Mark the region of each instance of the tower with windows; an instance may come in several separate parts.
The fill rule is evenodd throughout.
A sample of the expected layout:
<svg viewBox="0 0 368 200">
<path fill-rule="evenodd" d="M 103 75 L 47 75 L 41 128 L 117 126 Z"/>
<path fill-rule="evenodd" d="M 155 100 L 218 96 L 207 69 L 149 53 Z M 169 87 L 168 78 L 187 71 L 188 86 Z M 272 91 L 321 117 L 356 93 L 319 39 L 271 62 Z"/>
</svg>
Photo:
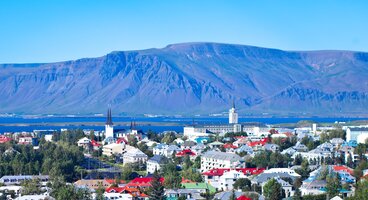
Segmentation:
<svg viewBox="0 0 368 200">
<path fill-rule="evenodd" d="M 238 122 L 238 113 L 236 112 L 235 105 L 234 101 L 233 100 L 233 105 L 231 109 L 229 109 L 229 124 L 237 124 Z"/>
</svg>

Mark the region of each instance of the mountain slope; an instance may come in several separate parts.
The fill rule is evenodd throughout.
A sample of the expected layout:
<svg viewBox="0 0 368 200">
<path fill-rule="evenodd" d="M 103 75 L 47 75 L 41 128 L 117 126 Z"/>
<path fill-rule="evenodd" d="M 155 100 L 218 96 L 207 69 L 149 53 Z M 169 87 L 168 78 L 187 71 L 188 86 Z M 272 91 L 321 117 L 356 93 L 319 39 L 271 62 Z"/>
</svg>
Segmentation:
<svg viewBox="0 0 368 200">
<path fill-rule="evenodd" d="M 139 114 L 148 113 L 163 114 L 202 114 L 226 111 L 233 100 L 242 114 L 251 113 L 299 114 L 306 113 L 317 115 L 363 115 L 367 112 L 368 100 L 368 53 L 345 51 L 316 51 L 306 52 L 286 51 L 248 46 L 211 43 L 186 43 L 170 45 L 162 49 L 152 49 L 137 51 L 114 52 L 102 57 L 55 63 L 37 64 L 8 64 L 0 65 L 0 97 L 0 112 L 37 113 L 91 113 L 104 112 L 109 103 L 116 113 Z"/>
</svg>

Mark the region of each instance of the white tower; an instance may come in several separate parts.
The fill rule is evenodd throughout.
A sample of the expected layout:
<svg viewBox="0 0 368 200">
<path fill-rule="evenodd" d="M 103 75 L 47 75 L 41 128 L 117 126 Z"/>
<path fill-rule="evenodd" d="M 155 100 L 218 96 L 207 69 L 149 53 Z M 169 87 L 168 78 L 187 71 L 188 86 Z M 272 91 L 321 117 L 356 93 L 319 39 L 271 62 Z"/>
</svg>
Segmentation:
<svg viewBox="0 0 368 200">
<path fill-rule="evenodd" d="M 232 107 L 229 111 L 229 124 L 237 124 L 238 122 L 238 113 L 237 113 L 235 108 L 235 104 L 233 101 L 233 105 Z"/>
<path fill-rule="evenodd" d="M 110 137 L 114 138 L 113 127 L 112 119 L 111 114 L 111 108 L 109 108 L 107 114 L 107 120 L 105 126 L 105 136 L 106 138 Z"/>
</svg>

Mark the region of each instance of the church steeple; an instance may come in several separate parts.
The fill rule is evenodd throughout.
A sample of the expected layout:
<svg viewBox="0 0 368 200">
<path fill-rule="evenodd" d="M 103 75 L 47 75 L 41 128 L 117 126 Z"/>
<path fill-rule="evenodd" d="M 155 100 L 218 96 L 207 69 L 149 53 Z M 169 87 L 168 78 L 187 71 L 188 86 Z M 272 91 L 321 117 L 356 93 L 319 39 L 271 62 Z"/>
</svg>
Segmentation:
<svg viewBox="0 0 368 200">
<path fill-rule="evenodd" d="M 235 100 L 233 100 L 232 108 L 236 109 L 235 108 Z"/>
<path fill-rule="evenodd" d="M 106 125 L 113 125 L 112 120 L 111 112 L 111 108 L 109 107 L 107 112 L 107 116 Z"/>
</svg>

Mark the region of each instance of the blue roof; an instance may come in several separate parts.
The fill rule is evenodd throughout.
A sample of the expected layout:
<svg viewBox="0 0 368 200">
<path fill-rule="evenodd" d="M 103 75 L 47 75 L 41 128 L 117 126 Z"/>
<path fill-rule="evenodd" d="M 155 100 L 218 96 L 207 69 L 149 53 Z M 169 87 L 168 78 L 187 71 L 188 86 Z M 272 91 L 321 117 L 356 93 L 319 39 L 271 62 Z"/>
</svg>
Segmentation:
<svg viewBox="0 0 368 200">
<path fill-rule="evenodd" d="M 210 138 L 208 137 L 198 137 L 196 138 L 195 139 L 196 143 L 206 143 L 210 141 Z"/>
</svg>

